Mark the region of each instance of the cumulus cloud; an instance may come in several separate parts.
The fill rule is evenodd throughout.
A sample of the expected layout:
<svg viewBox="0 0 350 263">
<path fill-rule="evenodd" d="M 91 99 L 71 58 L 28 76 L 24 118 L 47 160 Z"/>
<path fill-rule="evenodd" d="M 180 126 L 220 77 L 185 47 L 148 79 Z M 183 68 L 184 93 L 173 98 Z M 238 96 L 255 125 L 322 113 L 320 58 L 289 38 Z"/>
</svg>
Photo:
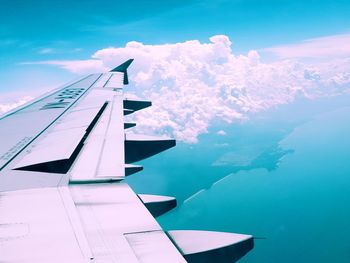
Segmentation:
<svg viewBox="0 0 350 263">
<path fill-rule="evenodd" d="M 226 35 L 218 35 L 210 38 L 209 43 L 202 43 L 197 40 L 193 40 L 180 43 L 159 45 L 147 45 L 134 41 L 129 42 L 123 47 L 111 47 L 99 50 L 92 55 L 91 59 L 71 61 L 44 61 L 36 63 L 57 65 L 75 73 L 89 73 L 97 71 L 105 71 L 114 67 L 122 61 L 131 58 L 135 59 L 134 65 L 130 69 L 129 76 L 132 84 L 126 90 L 133 93 L 128 96 L 150 99 L 154 106 L 134 115 L 140 132 L 174 135 L 177 139 L 192 143 L 196 142 L 199 134 L 207 133 L 209 125 L 215 120 L 229 123 L 245 120 L 252 114 L 275 106 L 292 102 L 295 98 L 300 96 L 310 98 L 338 95 L 349 91 L 350 77 L 350 61 L 346 47 L 343 51 L 343 56 L 331 57 L 327 62 L 307 64 L 295 59 L 280 59 L 269 63 L 263 62 L 258 52 L 254 50 L 250 51 L 245 55 L 237 55 L 233 53 L 231 40 Z M 302 47 L 296 46 L 294 53 L 303 56 Z"/>
</svg>

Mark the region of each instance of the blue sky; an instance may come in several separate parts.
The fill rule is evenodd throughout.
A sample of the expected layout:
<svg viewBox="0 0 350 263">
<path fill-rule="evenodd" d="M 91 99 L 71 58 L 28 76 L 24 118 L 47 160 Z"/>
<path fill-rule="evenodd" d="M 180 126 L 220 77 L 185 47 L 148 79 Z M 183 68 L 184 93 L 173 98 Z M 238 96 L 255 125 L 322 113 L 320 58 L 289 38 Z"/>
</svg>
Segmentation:
<svg viewBox="0 0 350 263">
<path fill-rule="evenodd" d="M 281 44 L 291 43 L 305 39 L 348 32 L 350 28 L 350 1 L 283 0 L 265 1 L 253 0 L 213 1 L 185 1 L 181 0 L 161 1 L 86 1 L 78 0 L 74 1 L 12 0 L 2 0 L 0 12 L 0 54 L 1 70 L 11 67 L 16 67 L 16 62 L 46 58 L 82 58 L 91 54 L 94 50 L 109 46 L 115 46 L 122 45 L 129 41 L 134 40 L 150 44 L 170 43 L 194 39 L 205 41 L 212 35 L 223 34 L 230 36 L 234 41 L 238 52 Z"/>
<path fill-rule="evenodd" d="M 0 11 L 1 23 L 0 32 L 2 41 L 14 41 L 24 49 L 18 55 L 31 48 L 53 47 L 65 49 L 72 48 L 96 49 L 108 45 L 121 45 L 127 41 L 134 40 L 150 43 L 161 43 L 196 39 L 203 40 L 215 34 L 227 34 L 235 38 L 237 42 L 246 45 L 250 48 L 283 43 L 309 38 L 339 33 L 349 30 L 350 24 L 349 17 L 350 5 L 348 1 L 285 0 L 263 1 L 256 0 L 210 1 L 108 1 L 48 1 L 16 0 L 12 1 L 2 0 L 2 7 Z"/>
</svg>

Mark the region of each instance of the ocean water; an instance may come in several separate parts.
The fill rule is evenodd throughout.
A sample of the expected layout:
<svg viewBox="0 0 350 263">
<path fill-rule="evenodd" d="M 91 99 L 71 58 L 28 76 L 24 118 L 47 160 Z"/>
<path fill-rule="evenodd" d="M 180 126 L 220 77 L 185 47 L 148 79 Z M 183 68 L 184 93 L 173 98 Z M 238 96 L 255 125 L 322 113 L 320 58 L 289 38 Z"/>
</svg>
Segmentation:
<svg viewBox="0 0 350 263">
<path fill-rule="evenodd" d="M 131 176 L 128 181 L 137 193 L 162 194 L 176 196 L 178 200 L 177 208 L 157 219 L 164 229 L 189 229 L 212 230 L 251 234 L 257 237 L 254 250 L 242 259 L 241 263 L 272 262 L 285 263 L 294 262 L 333 262 L 346 263 L 350 262 L 350 95 L 332 98 L 313 100 L 300 99 L 293 103 L 258 114 L 252 115 L 249 121 L 231 124 L 213 123 L 208 134 L 200 136 L 198 143 L 192 145 L 180 143 L 173 149 L 142 162 L 145 168 L 143 172 Z M 218 135 L 216 131 L 225 130 L 226 135 Z"/>
</svg>

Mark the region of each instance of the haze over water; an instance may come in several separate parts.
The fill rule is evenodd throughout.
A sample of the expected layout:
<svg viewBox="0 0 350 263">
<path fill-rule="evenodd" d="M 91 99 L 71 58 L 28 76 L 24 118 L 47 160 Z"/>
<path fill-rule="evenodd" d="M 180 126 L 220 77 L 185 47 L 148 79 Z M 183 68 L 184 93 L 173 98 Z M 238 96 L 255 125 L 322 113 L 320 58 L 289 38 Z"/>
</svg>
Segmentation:
<svg viewBox="0 0 350 263">
<path fill-rule="evenodd" d="M 163 154 L 143 162 L 145 169 L 142 173 L 132 176 L 128 181 L 137 192 L 177 196 L 179 206 L 158 219 L 164 229 L 201 229 L 253 234 L 256 238 L 254 250 L 240 261 L 245 263 L 266 262 L 349 262 L 350 258 L 350 190 L 350 95 L 317 100 L 298 100 L 290 105 L 279 107 L 252 117 L 249 121 L 239 124 L 228 125 L 214 124 L 209 134 L 201 136 L 198 143 L 191 145 L 179 143 L 177 147 Z M 218 135 L 217 130 L 225 130 L 226 135 Z"/>
</svg>

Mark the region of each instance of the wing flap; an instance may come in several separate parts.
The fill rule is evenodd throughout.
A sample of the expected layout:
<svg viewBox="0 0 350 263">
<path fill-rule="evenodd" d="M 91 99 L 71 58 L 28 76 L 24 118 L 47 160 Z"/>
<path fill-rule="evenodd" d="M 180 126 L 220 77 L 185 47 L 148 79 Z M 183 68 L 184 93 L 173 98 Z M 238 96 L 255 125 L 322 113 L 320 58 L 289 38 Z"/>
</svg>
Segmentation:
<svg viewBox="0 0 350 263">
<path fill-rule="evenodd" d="M 182 256 L 164 233 L 159 225 L 153 217 L 144 206 L 140 200 L 127 184 L 123 183 L 110 183 L 112 184 L 80 185 L 71 185 L 70 190 L 82 223 L 94 257 L 95 262 L 101 262 L 108 259 L 108 262 L 185 262 Z M 158 261 L 155 259 L 164 259 L 168 255 L 166 260 Z M 160 247 L 165 250 L 157 249 Z M 151 245 L 147 242 L 153 242 Z"/>
</svg>

